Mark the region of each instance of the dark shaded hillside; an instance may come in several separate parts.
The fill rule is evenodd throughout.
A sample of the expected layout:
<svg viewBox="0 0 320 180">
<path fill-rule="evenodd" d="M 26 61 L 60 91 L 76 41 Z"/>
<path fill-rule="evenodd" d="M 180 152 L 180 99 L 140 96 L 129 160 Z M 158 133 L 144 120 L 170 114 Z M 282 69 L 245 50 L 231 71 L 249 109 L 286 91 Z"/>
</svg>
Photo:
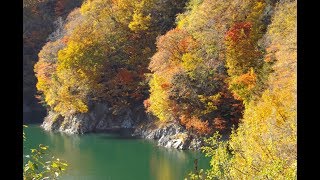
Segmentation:
<svg viewBox="0 0 320 180">
<path fill-rule="evenodd" d="M 54 22 L 56 21 L 58 17 L 62 17 L 63 20 L 73 8 L 81 6 L 82 0 L 45 0 L 41 2 L 28 0 L 24 0 L 23 17 L 23 118 L 23 122 L 33 122 L 35 121 L 40 122 L 44 116 L 46 111 L 38 102 L 39 101 L 35 98 L 36 92 L 36 80 L 33 69 L 34 65 L 38 58 L 38 54 L 42 47 L 47 41 L 48 36 L 53 32 L 56 26 Z"/>
</svg>

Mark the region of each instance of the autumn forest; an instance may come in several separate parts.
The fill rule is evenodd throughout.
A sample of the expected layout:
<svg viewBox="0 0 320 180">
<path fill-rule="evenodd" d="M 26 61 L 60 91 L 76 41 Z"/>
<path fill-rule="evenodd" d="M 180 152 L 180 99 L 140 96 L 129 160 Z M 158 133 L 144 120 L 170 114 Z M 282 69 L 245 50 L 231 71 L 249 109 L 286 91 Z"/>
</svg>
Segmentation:
<svg viewBox="0 0 320 180">
<path fill-rule="evenodd" d="M 40 1 L 24 1 L 25 20 L 24 43 L 24 70 L 25 76 L 24 93 L 36 96 L 35 104 L 40 103 L 46 109 L 64 117 L 90 113 L 92 104 L 101 103 L 107 104 L 113 116 L 118 116 L 130 109 L 141 106 L 145 114 L 156 125 L 174 124 L 185 129 L 186 133 L 204 139 L 200 150 L 210 158 L 210 168 L 191 172 L 184 178 L 189 179 L 297 179 L 297 165 L 297 40 L 297 0 L 113 0 L 48 0 Z M 139 122 L 146 125 L 149 121 Z"/>
</svg>

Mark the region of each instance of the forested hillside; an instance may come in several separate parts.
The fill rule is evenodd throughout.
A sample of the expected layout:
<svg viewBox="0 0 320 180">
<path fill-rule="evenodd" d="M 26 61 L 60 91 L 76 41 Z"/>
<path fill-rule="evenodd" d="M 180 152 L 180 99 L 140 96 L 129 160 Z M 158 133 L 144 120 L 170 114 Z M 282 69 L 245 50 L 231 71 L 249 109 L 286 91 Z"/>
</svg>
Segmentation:
<svg viewBox="0 0 320 180">
<path fill-rule="evenodd" d="M 148 117 L 143 124 L 154 123 L 159 126 L 170 123 L 182 128 L 189 134 L 199 137 L 211 137 L 202 149 L 212 158 L 210 170 L 201 173 L 197 172 L 189 177 L 193 179 L 295 179 L 297 166 L 296 135 L 297 131 L 296 100 L 297 55 L 296 0 L 179 0 L 175 1 L 161 0 L 89 0 L 60 20 L 54 32 L 38 54 L 38 61 L 34 67 L 37 82 L 36 86 L 42 103 L 51 111 L 66 119 L 75 115 L 92 113 L 92 104 L 103 103 L 107 104 L 114 117 L 129 109 L 144 105 Z M 226 140 L 214 132 L 227 136 Z M 39 42 L 33 50 L 41 47 Z M 80 126 L 87 126 L 87 121 Z M 93 124 L 99 124 L 100 119 Z"/>
<path fill-rule="evenodd" d="M 205 1 L 193 0 L 188 3 L 185 13 L 178 15 L 177 20 L 177 27 L 158 39 L 157 43 L 158 51 L 153 57 L 149 67 L 153 73 L 150 83 L 150 98 L 147 102 L 149 111 L 156 115 L 160 120 L 167 121 L 171 118 L 178 119 L 180 123 L 190 129 L 194 129 L 200 133 L 208 133 L 216 129 L 220 130 L 237 124 L 242 115 L 243 106 L 260 94 L 264 86 L 265 80 L 268 74 L 269 63 L 264 61 L 262 45 L 259 41 L 265 33 L 269 17 L 269 10 L 271 5 L 263 1 Z"/>
<path fill-rule="evenodd" d="M 155 44 L 156 37 L 166 32 L 174 24 L 174 15 L 183 9 L 184 1 L 165 1 L 145 0 L 137 2 L 126 0 L 97 0 L 95 1 L 87 1 L 78 9 L 73 10 L 69 15 L 63 27 L 57 30 L 57 34 L 55 38 L 50 41 L 44 46 L 39 54 L 39 60 L 35 67 L 36 76 L 38 77 L 37 89 L 43 93 L 43 98 L 45 102 L 51 109 L 64 115 L 78 113 L 83 113 L 88 111 L 88 103 L 91 101 L 105 101 L 112 105 L 114 113 L 127 106 L 131 106 L 141 102 L 148 96 L 148 88 L 145 75 L 148 71 L 149 58 L 153 55 L 156 49 Z"/>
<path fill-rule="evenodd" d="M 296 1 L 283 0 L 277 3 L 272 11 L 272 15 L 271 22 L 268 26 L 261 40 L 262 44 L 261 49 L 263 63 L 272 65 L 267 68 L 269 73 L 264 82 L 263 89 L 258 89 L 256 94 L 249 93 L 251 99 L 245 103 L 245 108 L 243 117 L 241 120 L 238 128 L 234 130 L 229 141 L 220 141 L 222 136 L 216 135 L 208 140 L 209 146 L 202 149 L 212 158 L 211 163 L 212 169 L 200 175 L 194 174 L 192 177 L 196 179 L 200 177 L 207 179 L 297 179 L 297 165 L 297 95 L 296 97 L 297 89 L 297 33 L 296 22 L 297 18 L 296 5 Z M 234 89 L 234 82 L 238 82 L 233 80 L 231 60 L 232 56 L 251 46 L 243 46 L 240 50 L 236 51 L 230 47 L 230 38 L 245 36 L 245 41 L 249 40 L 250 35 L 250 31 L 245 35 L 247 29 L 244 25 L 240 32 L 233 27 L 226 34 L 227 45 L 226 52 L 226 60 L 228 68 L 228 74 L 231 79 L 229 88 L 238 96 L 239 90 L 245 90 L 250 86 L 238 86 L 240 89 Z M 253 88 L 263 81 L 258 80 L 259 74 L 262 73 L 262 77 L 267 75 L 263 71 L 259 71 L 255 65 L 250 67 L 250 72 L 236 77 L 244 79 L 239 82 L 247 82 L 256 78 L 258 83 L 253 83 Z M 251 55 L 254 51 L 249 49 L 246 53 L 239 54 L 232 62 L 241 63 L 237 60 L 251 60 Z M 261 2 L 257 2 L 256 10 L 264 4 Z M 236 44 L 232 44 L 236 47 L 244 41 L 238 40 Z M 249 24 L 253 21 L 240 23 Z M 244 66 L 237 64 L 236 68 Z M 241 32 L 241 36 L 236 34 Z M 252 35 L 256 31 L 252 31 Z M 254 72 L 258 72 L 256 76 Z"/>
</svg>

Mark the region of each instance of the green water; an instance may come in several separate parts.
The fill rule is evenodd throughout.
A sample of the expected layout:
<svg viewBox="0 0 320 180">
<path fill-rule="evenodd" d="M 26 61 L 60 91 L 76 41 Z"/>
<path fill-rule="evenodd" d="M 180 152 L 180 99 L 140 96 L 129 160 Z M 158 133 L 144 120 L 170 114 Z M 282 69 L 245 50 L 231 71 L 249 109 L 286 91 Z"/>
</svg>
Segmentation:
<svg viewBox="0 0 320 180">
<path fill-rule="evenodd" d="M 29 149 L 37 146 L 40 144 L 48 145 L 51 151 L 55 156 L 68 161 L 69 167 L 68 172 L 60 178 L 70 180 L 182 180 L 188 172 L 193 170 L 193 166 L 194 158 L 199 158 L 198 168 L 208 168 L 209 163 L 209 159 L 205 158 L 203 154 L 197 153 L 190 151 L 184 151 L 159 147 L 154 142 L 146 140 L 128 138 L 115 134 L 105 134 L 101 133 L 97 134 L 77 135 L 68 135 L 57 133 L 51 133 L 43 131 L 38 125 L 30 125 L 24 130 L 28 139 L 24 144 L 24 155 L 29 154 Z"/>
</svg>

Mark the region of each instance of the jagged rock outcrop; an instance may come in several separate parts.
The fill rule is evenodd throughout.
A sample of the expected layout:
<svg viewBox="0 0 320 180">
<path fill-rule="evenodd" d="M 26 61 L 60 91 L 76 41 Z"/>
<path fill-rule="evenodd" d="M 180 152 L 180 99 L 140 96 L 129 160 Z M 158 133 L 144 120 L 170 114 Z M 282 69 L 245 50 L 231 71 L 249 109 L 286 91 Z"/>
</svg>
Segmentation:
<svg viewBox="0 0 320 180">
<path fill-rule="evenodd" d="M 62 116 L 56 112 L 50 111 L 49 112 L 42 125 L 43 128 L 48 131 L 56 131 L 63 132 L 69 134 L 81 134 L 90 132 L 94 132 L 120 128 L 134 128 L 135 125 L 142 121 L 146 119 L 146 115 L 145 115 L 143 107 L 139 107 L 132 109 L 127 108 L 118 113 L 118 115 L 113 115 L 108 105 L 103 103 L 96 103 L 91 106 L 89 112 L 86 113 L 76 114 L 68 116 Z"/>
<path fill-rule="evenodd" d="M 116 115 L 113 115 L 108 105 L 101 103 L 92 104 L 88 113 L 84 113 L 67 116 L 63 116 L 53 111 L 49 111 L 47 116 L 44 120 L 42 127 L 47 131 L 61 132 L 69 134 L 82 134 L 91 132 L 95 132 L 125 128 L 133 128 L 134 130 L 132 136 L 138 136 L 142 138 L 155 140 L 159 146 L 163 146 L 168 148 L 183 149 L 199 149 L 202 144 L 201 138 L 189 134 L 185 128 L 173 122 L 171 122 L 160 124 L 155 124 L 158 122 L 153 120 L 154 118 L 146 115 L 143 107 L 139 107 L 132 109 L 124 109 Z"/>
<path fill-rule="evenodd" d="M 199 149 L 203 143 L 202 139 L 194 135 L 192 135 L 184 128 L 176 123 L 172 122 L 166 123 L 161 125 L 157 125 L 152 122 L 147 124 L 144 124 L 137 127 L 134 132 L 133 135 L 142 137 L 143 138 L 156 140 L 159 146 L 163 146 L 169 148 L 182 149 L 180 150 L 191 149 Z"/>
</svg>

